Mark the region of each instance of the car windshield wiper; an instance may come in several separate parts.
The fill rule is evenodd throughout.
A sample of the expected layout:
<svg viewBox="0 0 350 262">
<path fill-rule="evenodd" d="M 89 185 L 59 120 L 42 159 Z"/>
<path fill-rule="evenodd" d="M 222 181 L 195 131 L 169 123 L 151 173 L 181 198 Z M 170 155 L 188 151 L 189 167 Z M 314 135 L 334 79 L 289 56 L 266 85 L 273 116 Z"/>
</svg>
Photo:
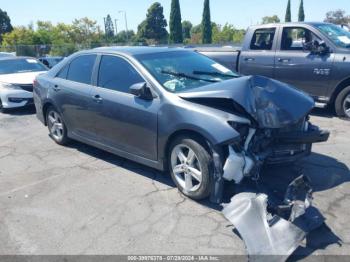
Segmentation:
<svg viewBox="0 0 350 262">
<path fill-rule="evenodd" d="M 198 75 L 203 75 L 218 76 L 232 78 L 237 78 L 240 76 L 226 74 L 218 72 L 212 71 L 193 71 L 193 74 Z"/>
<path fill-rule="evenodd" d="M 193 80 L 204 81 L 213 83 L 220 82 L 217 80 L 201 78 L 185 74 L 186 73 L 178 72 L 162 70 L 161 72 L 162 74 L 166 74 L 178 77 L 181 77 Z"/>
</svg>

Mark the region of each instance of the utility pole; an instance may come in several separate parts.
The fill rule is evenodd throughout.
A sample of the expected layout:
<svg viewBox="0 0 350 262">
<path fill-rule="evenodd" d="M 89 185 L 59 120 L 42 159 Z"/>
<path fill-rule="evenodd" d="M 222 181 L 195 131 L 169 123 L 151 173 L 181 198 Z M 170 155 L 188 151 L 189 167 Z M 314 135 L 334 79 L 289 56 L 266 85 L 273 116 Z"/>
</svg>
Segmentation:
<svg viewBox="0 0 350 262">
<path fill-rule="evenodd" d="M 125 26 L 126 30 L 126 39 L 127 43 L 129 43 L 128 28 L 127 18 L 127 14 L 125 10 L 121 10 L 117 12 L 120 13 L 124 13 Z"/>
<path fill-rule="evenodd" d="M 118 24 L 118 19 L 115 19 L 114 23 L 115 21 L 115 30 L 117 36 L 118 33 L 118 26 L 117 22 Z"/>
</svg>

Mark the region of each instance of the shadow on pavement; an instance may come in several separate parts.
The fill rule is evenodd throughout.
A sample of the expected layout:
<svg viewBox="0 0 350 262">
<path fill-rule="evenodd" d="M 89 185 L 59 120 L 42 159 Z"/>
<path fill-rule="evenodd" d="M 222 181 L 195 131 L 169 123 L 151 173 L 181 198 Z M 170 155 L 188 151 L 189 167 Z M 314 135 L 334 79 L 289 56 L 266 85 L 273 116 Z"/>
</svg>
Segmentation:
<svg viewBox="0 0 350 262">
<path fill-rule="evenodd" d="M 329 107 L 325 107 L 327 108 L 316 108 L 312 110 L 311 115 L 316 116 L 324 117 L 329 118 L 335 118 L 337 117 L 334 111 L 335 110 Z"/>
<path fill-rule="evenodd" d="M 176 187 L 171 178 L 170 175 L 166 175 L 159 171 L 143 165 L 131 161 L 112 154 L 110 153 L 76 141 L 72 141 L 69 146 L 81 152 L 109 163 L 126 169 L 148 178 L 156 181 L 170 187 Z"/>
<path fill-rule="evenodd" d="M 35 107 L 34 105 L 32 106 L 28 106 L 19 108 L 7 109 L 6 110 L 3 114 L 7 115 L 16 116 L 21 116 L 32 115 L 36 113 Z"/>
<path fill-rule="evenodd" d="M 289 166 L 274 166 L 266 167 L 262 170 L 259 183 L 248 180 L 238 187 L 232 183 L 227 183 L 225 188 L 224 203 L 228 203 L 235 194 L 242 192 L 262 192 L 268 195 L 274 201 L 283 201 L 287 187 L 295 178 L 299 176 L 301 171 L 310 178 L 314 191 L 323 191 L 333 188 L 350 181 L 350 173 L 347 166 L 333 158 L 327 156 L 314 153 L 302 162 L 297 164 L 293 167 Z M 98 149 L 77 142 L 73 142 L 70 147 L 79 151 L 112 164 L 126 169 L 170 187 L 176 187 L 170 176 L 153 169 L 130 161 Z M 341 239 L 324 223 L 322 226 L 308 235 L 306 241 L 306 246 L 298 248 L 290 259 L 290 261 L 298 260 L 309 256 L 317 250 L 323 250 L 328 246 L 334 244 L 341 245 Z M 213 204 L 208 200 L 198 202 L 200 204 L 218 211 L 222 210 L 221 205 Z M 322 165 L 317 164 L 322 162 Z"/>
<path fill-rule="evenodd" d="M 304 259 L 308 257 L 318 250 L 325 250 L 328 246 L 336 244 L 336 245 L 341 246 L 342 246 L 342 240 L 325 224 L 324 223 L 321 227 L 316 230 L 313 231 L 307 235 L 306 240 L 306 244 L 304 247 L 300 246 L 298 248 L 292 255 L 288 260 L 289 261 L 299 261 Z"/>
<path fill-rule="evenodd" d="M 314 116 L 322 117 L 327 118 L 337 118 L 341 119 L 345 121 L 350 121 L 349 119 L 345 118 L 338 117 L 334 111 L 335 110 L 329 107 L 325 107 L 327 108 L 316 108 L 312 110 L 311 115 Z"/>
</svg>

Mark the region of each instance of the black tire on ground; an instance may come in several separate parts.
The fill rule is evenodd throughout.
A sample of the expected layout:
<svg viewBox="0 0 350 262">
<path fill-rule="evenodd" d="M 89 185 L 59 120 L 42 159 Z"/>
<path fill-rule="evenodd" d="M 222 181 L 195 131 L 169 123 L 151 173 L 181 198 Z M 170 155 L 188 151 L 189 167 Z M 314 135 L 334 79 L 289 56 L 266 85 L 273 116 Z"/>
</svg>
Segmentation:
<svg viewBox="0 0 350 262">
<path fill-rule="evenodd" d="M 336 114 L 340 117 L 345 117 L 350 118 L 350 112 L 346 113 L 346 107 L 349 106 L 348 109 L 350 109 L 350 102 L 347 102 L 347 99 L 350 98 L 350 86 L 348 86 L 339 93 L 336 99 L 335 104 L 335 108 Z"/>
<path fill-rule="evenodd" d="M 194 200 L 202 200 L 208 198 L 211 192 L 212 181 L 213 176 L 212 159 L 211 155 L 208 151 L 204 142 L 200 139 L 193 137 L 178 137 L 172 142 L 169 148 L 168 157 L 168 163 L 169 171 L 174 182 L 178 188 L 181 193 L 190 198 Z M 173 170 L 172 163 L 172 153 L 175 148 L 181 145 L 185 145 L 183 146 L 190 148 L 194 152 L 197 159 L 196 162 L 197 167 L 200 167 L 202 182 L 198 183 L 199 187 L 193 191 L 186 190 L 179 182 L 176 177 Z M 197 182 L 196 180 L 193 182 Z"/>
<path fill-rule="evenodd" d="M 53 106 L 50 106 L 46 112 L 46 117 L 47 125 L 49 130 L 50 136 L 56 143 L 63 146 L 68 144 L 70 140 L 69 139 L 67 135 L 67 129 L 62 116 Z M 59 136 L 52 131 L 52 121 L 50 121 L 49 116 L 53 113 L 57 115 L 57 116 L 60 120 L 60 124 L 62 124 L 62 130 L 61 134 L 63 134 Z"/>
<path fill-rule="evenodd" d="M 6 109 L 4 108 L 3 107 L 1 99 L 0 100 L 0 113 L 6 113 Z"/>
</svg>

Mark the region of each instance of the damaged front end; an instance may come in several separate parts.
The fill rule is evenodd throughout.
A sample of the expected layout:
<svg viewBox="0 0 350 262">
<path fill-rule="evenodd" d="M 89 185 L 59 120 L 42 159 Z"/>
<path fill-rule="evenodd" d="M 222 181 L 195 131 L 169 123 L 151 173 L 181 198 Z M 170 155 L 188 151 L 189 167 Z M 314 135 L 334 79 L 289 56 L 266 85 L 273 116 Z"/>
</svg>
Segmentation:
<svg viewBox="0 0 350 262">
<path fill-rule="evenodd" d="M 308 156 L 311 152 L 313 144 L 327 141 L 330 133 L 311 124 L 309 120 L 309 114 L 315 105 L 313 99 L 307 95 L 286 84 L 260 76 L 249 76 L 202 87 L 193 92 L 185 92 L 179 95 L 184 99 L 224 111 L 240 117 L 233 120 L 228 120 L 228 124 L 240 135 L 240 139 L 230 145 L 208 145 L 212 151 L 214 163 L 214 181 L 212 190 L 211 201 L 220 204 L 222 200 L 224 179 L 239 184 L 246 178 L 259 182 L 260 172 L 263 166 L 267 164 L 289 164 Z M 240 123 L 237 119 L 247 119 Z"/>
<path fill-rule="evenodd" d="M 214 162 L 214 180 L 211 201 L 220 204 L 222 200 L 224 180 L 239 184 L 246 178 L 259 182 L 260 172 L 263 166 L 267 164 L 278 164 L 293 163 L 309 155 L 313 144 L 327 141 L 330 133 L 311 124 L 309 120 L 309 113 L 314 107 L 314 100 L 307 95 L 286 84 L 260 76 L 248 76 L 207 86 L 198 89 L 194 92 L 186 92 L 179 95 L 186 100 L 224 111 L 248 120 L 244 122 L 227 120 L 231 127 L 240 134 L 240 139 L 233 144 L 211 146 Z M 289 185 L 284 200 L 277 204 L 272 204 L 267 194 L 260 192 L 239 194 L 232 198 L 231 203 L 225 207 L 223 212 L 226 218 L 231 221 L 238 231 L 246 244 L 249 255 L 254 261 L 254 256 L 259 256 L 258 260 L 275 261 L 283 261 L 297 248 L 308 232 L 318 227 L 324 222 L 324 218 L 312 206 L 312 190 L 307 176 L 301 175 Z M 262 259 L 261 255 L 269 256 Z"/>
<path fill-rule="evenodd" d="M 245 176 L 257 180 L 259 176 L 261 167 L 265 164 L 282 164 L 295 162 L 311 153 L 312 144 L 327 141 L 329 137 L 329 132 L 321 130 L 310 123 L 308 115 L 314 107 L 314 100 L 304 93 L 288 85 L 275 80 L 259 76 L 247 76 L 210 85 L 180 93 L 179 96 L 189 101 L 224 111 L 247 120 L 244 124 L 228 118 L 228 122 L 235 131 L 240 134 L 240 140 L 234 144 L 228 145 L 222 145 L 223 149 L 214 148 L 213 152 L 221 151 L 222 166 L 215 166 L 216 170 L 222 169 L 224 180 L 240 183 Z"/>
</svg>

